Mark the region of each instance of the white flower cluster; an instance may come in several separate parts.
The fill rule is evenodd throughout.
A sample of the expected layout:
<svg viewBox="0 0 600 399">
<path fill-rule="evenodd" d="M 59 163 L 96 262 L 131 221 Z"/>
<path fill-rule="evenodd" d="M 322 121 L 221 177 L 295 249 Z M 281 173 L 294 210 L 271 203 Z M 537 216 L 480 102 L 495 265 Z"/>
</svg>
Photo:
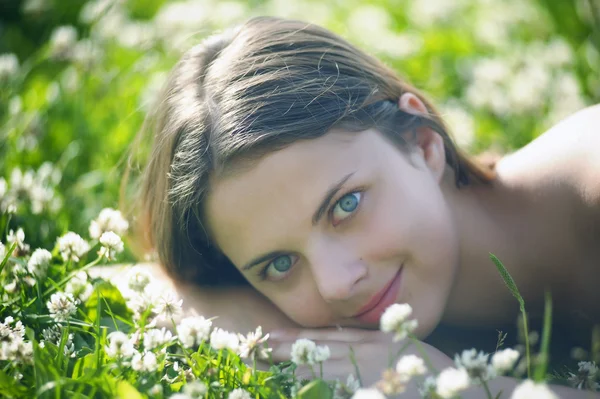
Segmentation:
<svg viewBox="0 0 600 399">
<path fill-rule="evenodd" d="M 184 385 L 181 393 L 170 396 L 171 399 L 191 399 L 202 398 L 208 391 L 208 387 L 201 381 L 196 380 L 191 382 Z"/>
<path fill-rule="evenodd" d="M 240 344 L 239 347 L 239 354 L 241 358 L 249 358 L 254 359 L 256 358 L 264 360 L 268 358 L 268 354 L 271 352 L 271 348 L 265 348 L 263 344 L 268 340 L 270 334 L 263 335 L 261 326 L 258 326 L 254 332 L 250 332 L 245 336 L 238 334 Z"/>
<path fill-rule="evenodd" d="M 157 356 L 151 351 L 144 351 L 143 353 L 135 352 L 131 361 L 131 366 L 133 370 L 143 372 L 153 372 L 158 369 Z"/>
<path fill-rule="evenodd" d="M 24 340 L 25 336 L 25 328 L 20 320 L 15 323 L 13 317 L 7 317 L 0 325 L 0 360 L 22 363 L 32 363 L 33 357 L 33 350 L 32 343 Z"/>
<path fill-rule="evenodd" d="M 40 214 L 46 209 L 51 212 L 55 212 L 61 207 L 61 200 L 55 194 L 55 188 L 61 178 L 61 172 L 49 162 L 44 162 L 37 171 L 29 170 L 24 172 L 19 168 L 14 168 L 11 172 L 8 184 L 5 179 L 0 177 L 0 211 L 5 212 L 15 212 L 25 200 L 29 202 L 32 214 Z"/>
<path fill-rule="evenodd" d="M 459 355 L 455 356 L 455 367 L 450 367 L 442 370 L 437 377 L 430 376 L 425 380 L 420 389 L 420 392 L 423 397 L 431 397 L 436 395 L 444 399 L 452 398 L 472 385 L 479 385 L 507 372 L 513 368 L 519 357 L 519 352 L 509 348 L 495 353 L 492 358 L 491 364 L 488 364 L 489 355 L 482 352 L 478 353 L 475 349 L 465 350 Z"/>
<path fill-rule="evenodd" d="M 38 248 L 32 254 L 28 261 L 27 266 L 28 271 L 37 278 L 41 278 L 45 277 L 48 268 L 50 264 L 52 258 L 52 254 L 46 249 Z"/>
<path fill-rule="evenodd" d="M 124 245 L 122 241 L 120 236 L 111 231 L 102 233 L 99 240 L 102 245 L 99 252 L 99 256 L 104 257 L 109 261 L 115 260 L 117 254 L 121 253 L 124 249 Z"/>
<path fill-rule="evenodd" d="M 408 304 L 393 304 L 386 309 L 380 319 L 380 328 L 382 332 L 389 333 L 394 333 L 393 341 L 396 342 L 406 338 L 411 333 L 415 331 L 418 326 L 417 320 L 413 319 L 409 320 L 408 318 L 412 313 L 412 307 Z"/>
<path fill-rule="evenodd" d="M 353 374 L 349 374 L 345 383 L 343 383 L 338 379 L 336 379 L 334 388 L 333 393 L 333 399 L 346 399 L 351 398 L 354 393 L 360 389 L 360 383 Z"/>
<path fill-rule="evenodd" d="M 466 92 L 466 99 L 473 107 L 487 109 L 498 115 L 514 114 L 519 115 L 543 111 L 547 106 L 551 109 L 546 113 L 552 117 L 547 124 L 552 124 L 585 106 L 581 90 L 574 75 L 569 68 L 573 58 L 573 52 L 566 42 L 557 40 L 548 44 L 542 43 L 533 43 L 517 52 L 511 47 L 511 56 L 505 55 L 477 60 L 472 64 L 471 83 Z M 514 54 L 524 54 L 518 57 Z"/>
<path fill-rule="evenodd" d="M 210 344 L 212 348 L 216 350 L 227 349 L 237 353 L 239 346 L 239 339 L 237 334 L 224 330 L 220 328 L 215 328 L 212 332 L 210 336 Z"/>
<path fill-rule="evenodd" d="M 510 399 L 533 399 L 531 398 L 540 399 L 559 399 L 559 397 L 549 389 L 549 387 L 544 383 L 537 383 L 531 380 L 527 379 L 517 386 L 511 395 Z"/>
<path fill-rule="evenodd" d="M 3 286 L 4 291 L 2 295 L 3 300 L 6 300 L 14 294 L 20 291 L 20 287 L 24 285 L 32 287 L 37 283 L 35 277 L 28 267 L 19 262 L 10 260 L 5 265 L 1 272 L 1 276 L 3 280 Z M 29 245 L 24 242 L 25 236 L 23 231 L 20 227 L 16 233 L 11 229 L 6 238 L 6 246 L 0 242 L 0 262 L 2 262 L 6 256 L 10 256 L 21 257 L 26 255 L 29 251 Z M 16 245 L 12 253 L 8 254 L 7 248 Z"/>
<path fill-rule="evenodd" d="M 125 333 L 118 331 L 116 331 L 109 334 L 107 338 L 108 340 L 108 344 L 105 348 L 106 355 L 111 358 L 120 359 L 126 359 L 132 357 L 136 351 L 135 350 L 133 343 Z"/>
<path fill-rule="evenodd" d="M 68 25 L 66 26 L 60 26 L 55 28 L 51 35 L 49 42 L 49 47 L 50 53 L 53 57 L 58 58 L 68 58 L 69 53 L 73 48 L 77 41 L 78 33 L 74 26 Z"/>
<path fill-rule="evenodd" d="M 354 394 L 351 399 L 386 399 L 386 396 L 377 389 L 375 388 L 359 388 Z"/>
<path fill-rule="evenodd" d="M 102 209 L 97 218 L 90 223 L 89 230 L 90 238 L 99 240 L 104 233 L 111 232 L 119 236 L 123 236 L 127 231 L 129 227 L 129 223 L 125 219 L 120 211 L 110 208 Z"/>
<path fill-rule="evenodd" d="M 381 392 L 388 396 L 395 396 L 403 393 L 406 389 L 407 385 L 413 377 L 424 375 L 427 371 L 423 359 L 414 355 L 406 355 L 399 359 L 394 370 L 390 369 L 385 370 L 381 379 L 375 385 Z"/>
<path fill-rule="evenodd" d="M 75 299 L 71 293 L 59 292 L 52 294 L 50 299 L 47 303 L 47 307 L 50 313 L 51 318 L 57 322 L 61 322 L 66 321 L 72 316 L 76 313 L 79 301 Z"/>
<path fill-rule="evenodd" d="M 19 61 L 16 55 L 12 53 L 7 53 L 3 54 L 0 54 L 0 82 L 7 81 L 11 79 L 18 73 L 19 67 Z"/>
<path fill-rule="evenodd" d="M 177 326 L 177 334 L 182 344 L 187 348 L 194 348 L 198 346 L 203 342 L 209 340 L 212 321 L 200 316 L 194 316 L 183 318 Z"/>
<path fill-rule="evenodd" d="M 16 243 L 17 244 L 16 249 L 17 253 L 25 253 L 29 252 L 30 246 L 25 243 L 25 236 L 24 232 L 22 228 L 18 228 L 16 232 L 11 229 L 8 234 L 6 238 L 7 246 L 11 246 Z"/>
<path fill-rule="evenodd" d="M 463 368 L 450 368 L 443 369 L 437 377 L 436 382 L 436 392 L 442 399 L 449 399 L 454 397 L 469 387 L 469 376 L 467 371 Z"/>
<path fill-rule="evenodd" d="M 153 350 L 160 347 L 173 341 L 173 336 L 171 332 L 164 327 L 160 329 L 152 328 L 144 332 L 143 339 L 144 350 Z"/>
<path fill-rule="evenodd" d="M 92 284 L 88 280 L 88 274 L 84 271 L 79 271 L 68 281 L 65 287 L 65 292 L 72 294 L 74 298 L 83 303 L 87 301 L 93 292 L 93 288 Z"/>
<path fill-rule="evenodd" d="M 291 349 L 291 360 L 298 365 L 309 365 L 311 366 L 325 361 L 331 356 L 330 350 L 328 346 L 317 346 L 315 342 L 308 339 L 302 338 L 295 341 Z"/>
<path fill-rule="evenodd" d="M 477 353 L 475 348 L 468 350 L 464 350 L 460 355 L 456 354 L 454 360 L 457 368 L 466 370 L 472 383 L 477 385 L 495 378 L 497 374 L 496 371 L 492 365 L 488 363 L 489 354 L 482 352 Z"/>
<path fill-rule="evenodd" d="M 520 355 L 519 351 L 509 348 L 496 352 L 492 357 L 491 364 L 497 374 L 501 375 L 506 373 L 512 369 L 516 363 Z"/>
<path fill-rule="evenodd" d="M 230 392 L 230 393 L 227 398 L 228 399 L 250 399 L 252 398 L 251 394 L 247 391 L 241 388 L 237 388 Z"/>
<path fill-rule="evenodd" d="M 57 239 L 57 243 L 61 256 L 65 262 L 71 260 L 75 262 L 78 262 L 82 256 L 86 254 L 90 249 L 90 245 L 79 235 L 73 232 L 69 232 L 62 236 Z"/>
<path fill-rule="evenodd" d="M 580 390 L 585 389 L 596 391 L 600 390 L 600 384 L 596 382 L 600 380 L 600 371 L 598 367 L 595 362 L 585 361 L 579 361 L 578 364 L 578 370 L 577 374 L 569 373 L 568 381 L 570 385 Z"/>
</svg>

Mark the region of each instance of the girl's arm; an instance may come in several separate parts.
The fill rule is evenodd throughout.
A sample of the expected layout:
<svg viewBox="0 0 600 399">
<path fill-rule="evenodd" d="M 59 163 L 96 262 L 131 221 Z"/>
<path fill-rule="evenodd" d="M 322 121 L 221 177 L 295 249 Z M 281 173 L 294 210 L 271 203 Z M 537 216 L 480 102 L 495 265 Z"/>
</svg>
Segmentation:
<svg viewBox="0 0 600 399">
<path fill-rule="evenodd" d="M 202 287 L 189 283 L 176 283 L 155 263 L 146 263 L 135 265 L 149 271 L 155 281 L 165 288 L 175 291 L 183 301 L 183 317 L 195 314 L 210 318 L 216 317 L 213 321 L 213 325 L 229 331 L 245 334 L 250 331 L 254 331 L 260 325 L 265 333 L 276 329 L 298 327 L 298 325 L 291 320 L 274 305 L 251 286 L 235 287 Z M 127 278 L 132 265 L 97 266 L 89 272 L 93 276 L 97 276 L 114 281 Z"/>
<path fill-rule="evenodd" d="M 193 284 L 179 284 L 172 286 L 183 300 L 184 314 L 194 312 L 207 318 L 219 316 L 213 320 L 213 325 L 232 332 L 245 333 L 253 331 L 260 325 L 265 333 L 277 329 L 299 327 L 296 323 L 291 320 L 274 305 L 251 286 L 229 287 L 199 287 Z"/>
<path fill-rule="evenodd" d="M 502 392 L 501 398 L 510 398 L 513 392 L 517 386 L 523 383 L 524 381 L 509 377 L 498 377 L 488 383 L 492 396 L 495 398 L 498 393 Z M 560 398 L 577 399 L 600 399 L 600 393 L 587 390 L 578 390 L 573 388 L 557 385 L 550 385 L 549 383 L 548 387 L 552 392 Z M 485 395 L 482 387 L 470 387 L 469 389 L 461 394 L 463 399 L 477 399 L 484 398 Z M 522 398 L 526 396 L 518 396 Z"/>
</svg>

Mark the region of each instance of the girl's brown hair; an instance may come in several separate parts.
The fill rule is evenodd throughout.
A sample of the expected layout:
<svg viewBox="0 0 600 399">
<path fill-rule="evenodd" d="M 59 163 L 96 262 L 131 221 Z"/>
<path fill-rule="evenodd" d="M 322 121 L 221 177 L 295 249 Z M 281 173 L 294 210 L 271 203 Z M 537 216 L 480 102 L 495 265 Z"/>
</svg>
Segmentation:
<svg viewBox="0 0 600 399">
<path fill-rule="evenodd" d="M 229 260 L 212 245 L 203 223 L 203 201 L 210 188 L 210 178 L 238 170 L 269 152 L 281 149 L 297 141 L 318 138 L 335 127 L 356 132 L 376 127 L 403 150 L 409 150 L 410 136 L 418 127 L 429 126 L 444 138 L 447 163 L 455 172 L 457 186 L 490 183 L 494 178 L 493 170 L 478 165 L 455 147 L 439 114 L 417 90 L 401 80 L 393 70 L 328 30 L 306 22 L 270 17 L 255 17 L 243 24 L 208 38 L 184 54 L 171 73 L 155 113 L 149 115 L 133 147 L 144 145 L 148 131 L 153 133 L 152 148 L 135 197 L 130 203 L 135 213 L 134 230 L 142 249 L 156 251 L 160 262 L 174 279 L 193 281 L 201 285 L 234 284 L 246 281 Z M 421 115 L 406 113 L 398 108 L 397 101 L 404 92 L 416 93 L 430 111 Z"/>
</svg>

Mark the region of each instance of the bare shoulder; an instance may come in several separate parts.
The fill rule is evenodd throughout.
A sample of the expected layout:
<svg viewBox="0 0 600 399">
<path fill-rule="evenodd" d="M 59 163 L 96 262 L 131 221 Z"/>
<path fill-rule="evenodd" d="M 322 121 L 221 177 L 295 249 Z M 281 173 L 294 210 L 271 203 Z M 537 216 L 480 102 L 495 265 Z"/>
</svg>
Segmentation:
<svg viewBox="0 0 600 399">
<path fill-rule="evenodd" d="M 600 215 L 600 103 L 579 111 L 566 118 L 541 135 L 521 149 L 505 157 L 497 163 L 497 172 L 516 184 L 530 187 L 535 190 L 546 189 L 553 190 L 557 189 L 566 190 L 576 194 L 586 206 L 592 207 L 597 210 L 598 218 Z"/>
</svg>

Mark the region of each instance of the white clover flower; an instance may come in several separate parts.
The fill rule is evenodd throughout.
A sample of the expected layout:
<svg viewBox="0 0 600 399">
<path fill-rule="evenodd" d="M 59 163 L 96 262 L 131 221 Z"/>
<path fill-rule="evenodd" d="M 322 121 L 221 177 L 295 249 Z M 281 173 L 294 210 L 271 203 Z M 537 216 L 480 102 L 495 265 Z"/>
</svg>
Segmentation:
<svg viewBox="0 0 600 399">
<path fill-rule="evenodd" d="M 19 67 L 19 63 L 18 59 L 16 55 L 12 53 L 6 53 L 4 54 L 0 54 L 0 81 L 7 80 L 15 76 L 18 72 Z"/>
<path fill-rule="evenodd" d="M 26 342 L 19 338 L 12 341 L 2 342 L 0 344 L 0 360 L 6 360 L 15 362 L 20 363 L 31 364 L 33 361 L 33 347 L 31 342 Z"/>
<path fill-rule="evenodd" d="M 149 372 L 153 372 L 158 369 L 158 365 L 156 355 L 152 352 L 146 352 L 142 353 L 136 352 L 133 357 L 131 361 L 131 368 L 136 371 Z"/>
<path fill-rule="evenodd" d="M 62 333 L 61 331 L 61 327 L 57 324 L 55 324 L 51 326 L 42 330 L 42 336 L 46 342 L 49 342 L 55 345 L 57 345 L 59 342 L 61 338 Z"/>
<path fill-rule="evenodd" d="M 291 349 L 291 360 L 298 365 L 314 365 L 315 363 L 314 354 L 316 350 L 316 345 L 314 341 L 307 339 L 302 338 L 295 341 Z"/>
<path fill-rule="evenodd" d="M 0 323 L 0 360 L 5 360 L 22 363 L 26 363 L 30 364 L 32 361 L 32 347 L 30 342 L 24 342 L 25 332 L 25 328 L 21 321 L 17 321 L 12 327 L 11 325 L 15 320 L 11 317 L 6 317 L 3 323 Z"/>
<path fill-rule="evenodd" d="M 588 389 L 594 391 L 600 389 L 600 384 L 597 383 L 596 380 L 600 376 L 598 367 L 595 362 L 585 361 L 579 361 L 578 364 L 578 373 L 576 374 L 569 372 L 569 376 L 567 380 L 570 385 L 575 388 L 580 389 Z"/>
<path fill-rule="evenodd" d="M 436 377 L 431 375 L 426 378 L 425 379 L 422 384 L 420 384 L 418 389 L 419 393 L 422 398 L 431 398 L 435 397 L 437 389 L 437 384 Z"/>
<path fill-rule="evenodd" d="M 3 178 L 5 177 L 0 177 L 0 199 L 2 199 L 4 197 L 8 190 L 8 186 L 6 180 Z M 11 105 L 16 100 L 11 99 Z M 15 98 L 19 99 L 20 102 L 20 97 L 17 96 L 13 98 Z M 11 114 L 18 113 L 16 112 L 12 112 L 11 110 Z M 9 106 L 10 109 L 14 108 Z"/>
<path fill-rule="evenodd" d="M 347 399 L 351 397 L 360 387 L 360 382 L 355 378 L 353 374 L 348 374 L 347 380 L 345 384 L 341 383 L 341 381 L 337 380 L 334 389 L 333 395 L 333 399 Z"/>
<path fill-rule="evenodd" d="M 316 363 L 320 363 L 324 362 L 330 358 L 331 354 L 330 349 L 328 346 L 324 345 L 325 346 L 317 346 L 313 354 L 314 362 Z"/>
<path fill-rule="evenodd" d="M 121 291 L 123 295 L 127 300 L 126 305 L 134 314 L 133 315 L 134 320 L 138 320 L 144 314 L 149 311 L 154 312 L 156 306 L 157 298 L 155 293 L 151 293 L 146 290 L 145 291 L 134 296 L 128 296 L 125 292 Z"/>
<path fill-rule="evenodd" d="M 545 383 L 535 383 L 534 381 L 527 379 L 517 386 L 513 392 L 510 398 L 513 399 L 559 399 L 559 397 L 551 391 Z"/>
<path fill-rule="evenodd" d="M 406 379 L 406 381 L 410 380 L 413 376 L 424 375 L 427 371 L 423 359 L 415 355 L 405 355 L 397 362 L 396 367 L 396 371 Z"/>
<path fill-rule="evenodd" d="M 412 333 L 418 326 L 417 320 L 408 320 L 408 318 L 412 313 L 412 307 L 408 304 L 393 304 L 386 309 L 380 319 L 380 331 L 388 333 L 394 333 L 393 341 L 396 342 L 401 340 L 407 337 L 409 333 Z"/>
<path fill-rule="evenodd" d="M 29 273 L 39 278 L 44 277 L 50 264 L 52 258 L 52 254 L 46 249 L 38 248 L 32 254 L 29 260 L 27 266 Z"/>
<path fill-rule="evenodd" d="M 16 292 L 17 291 L 18 283 L 16 280 L 14 280 L 9 283 L 4 285 L 3 287 L 6 292 L 10 294 L 12 294 Z"/>
<path fill-rule="evenodd" d="M 403 375 L 399 374 L 395 370 L 391 369 L 385 369 L 382 374 L 382 378 L 374 386 L 384 394 L 388 396 L 395 396 L 405 392 L 406 388 L 406 381 Z"/>
<path fill-rule="evenodd" d="M 469 374 L 465 369 L 461 368 L 459 369 L 450 367 L 442 371 L 438 376 L 436 382 L 436 394 L 445 399 L 449 399 L 455 396 L 460 392 L 468 388 L 469 386 Z"/>
<path fill-rule="evenodd" d="M 82 256 L 86 254 L 90 249 L 89 245 L 82 237 L 77 234 L 73 232 L 69 232 L 64 235 L 58 238 L 57 243 L 61 256 L 65 262 L 71 260 L 75 262 L 78 262 Z"/>
<path fill-rule="evenodd" d="M 111 231 L 120 236 L 123 236 L 129 228 L 129 224 L 125 219 L 120 211 L 112 208 L 104 208 L 96 219 L 91 222 L 89 229 L 90 238 L 99 239 L 105 231 L 106 232 Z"/>
<path fill-rule="evenodd" d="M 128 273 L 128 281 L 127 285 L 130 290 L 137 292 L 143 292 L 146 287 L 150 283 L 152 278 L 151 274 L 147 271 L 138 266 L 134 266 Z"/>
<path fill-rule="evenodd" d="M 29 245 L 24 242 L 25 238 L 25 234 L 22 228 L 19 228 L 16 233 L 11 229 L 8 234 L 6 238 L 7 245 L 8 247 L 12 246 L 16 241 L 17 247 L 21 251 L 25 252 L 29 251 Z"/>
<path fill-rule="evenodd" d="M 163 394 L 163 388 L 161 384 L 155 384 L 155 385 L 151 387 L 148 391 L 148 393 L 155 396 L 159 396 Z"/>
<path fill-rule="evenodd" d="M 250 332 L 245 336 L 238 334 L 239 342 L 240 340 L 239 353 L 240 358 L 251 358 L 268 359 L 268 353 L 271 352 L 271 348 L 264 348 L 263 343 L 267 341 L 269 337 L 269 333 L 263 336 L 262 331 L 262 327 L 258 326 L 255 332 Z"/>
<path fill-rule="evenodd" d="M 121 253 L 124 249 L 124 245 L 120 237 L 112 231 L 109 231 L 102 234 L 99 240 L 102 245 L 99 252 L 100 256 L 105 258 L 110 261 L 115 259 L 117 254 Z"/>
<path fill-rule="evenodd" d="M 227 349 L 237 353 L 239 346 L 239 338 L 235 333 L 231 333 L 220 328 L 215 328 L 212 332 L 210 336 L 210 343 L 212 348 L 216 350 Z"/>
<path fill-rule="evenodd" d="M 49 41 L 50 51 L 53 56 L 62 57 L 66 55 L 72 48 L 77 41 L 77 31 L 74 26 L 60 26 L 54 29 L 52 33 Z"/>
<path fill-rule="evenodd" d="M 182 312 L 182 304 L 183 300 L 179 299 L 176 294 L 172 291 L 167 290 L 160 293 L 156 298 L 154 311 L 155 311 L 157 315 L 165 319 L 170 319 L 174 317 L 179 316 Z"/>
<path fill-rule="evenodd" d="M 187 348 L 192 348 L 200 345 L 203 341 L 207 341 L 210 336 L 210 330 L 213 322 L 201 316 L 191 316 L 181 320 L 179 324 L 176 328 L 178 337 L 182 344 Z"/>
<path fill-rule="evenodd" d="M 200 398 L 204 396 L 208 391 L 208 387 L 202 382 L 198 380 L 193 381 L 188 383 L 183 387 L 183 393 L 191 398 Z"/>
<path fill-rule="evenodd" d="M 488 359 L 489 355 L 482 352 L 477 353 L 475 348 L 468 350 L 464 350 L 461 355 L 455 355 L 455 364 L 458 369 L 464 368 L 468 373 L 473 382 L 477 384 L 481 383 L 483 381 L 488 381 L 496 376 L 494 368 L 488 364 Z"/>
<path fill-rule="evenodd" d="M 68 281 L 65 287 L 65 292 L 70 293 L 81 302 L 87 301 L 93 292 L 93 288 L 92 284 L 88 282 L 88 274 L 84 271 L 79 271 Z"/>
<path fill-rule="evenodd" d="M 120 331 L 116 331 L 109 334 L 107 338 L 109 343 L 105 348 L 105 351 L 108 357 L 113 358 L 126 358 L 130 357 L 134 354 L 135 350 L 133 344 L 126 334 Z"/>
<path fill-rule="evenodd" d="M 75 347 L 73 342 L 74 334 L 68 334 L 63 350 L 64 355 L 68 357 L 74 358 L 77 354 L 76 355 Z M 57 346 L 60 342 L 60 339 L 58 343 L 57 341 Z"/>
<path fill-rule="evenodd" d="M 157 328 L 147 330 L 144 334 L 143 341 L 145 351 L 146 350 L 151 350 L 163 345 L 171 341 L 173 337 L 172 333 L 164 327 L 161 329 L 155 329 Z"/>
<path fill-rule="evenodd" d="M 386 399 L 386 397 L 378 390 L 374 388 L 361 388 L 356 391 L 352 397 L 352 399 Z"/>
<path fill-rule="evenodd" d="M 252 398 L 251 394 L 247 391 L 241 388 L 237 388 L 232 391 L 229 394 L 227 398 L 230 399 L 252 399 Z"/>
<path fill-rule="evenodd" d="M 50 299 L 47 303 L 47 308 L 49 309 L 50 315 L 52 319 L 58 322 L 65 321 L 70 317 L 76 313 L 77 309 L 78 302 L 71 293 L 57 292 L 52 295 Z"/>
<path fill-rule="evenodd" d="M 513 368 L 520 355 L 519 352 L 511 348 L 508 348 L 503 350 L 496 352 L 492 357 L 491 363 L 494 368 L 498 374 L 505 373 Z"/>
</svg>

